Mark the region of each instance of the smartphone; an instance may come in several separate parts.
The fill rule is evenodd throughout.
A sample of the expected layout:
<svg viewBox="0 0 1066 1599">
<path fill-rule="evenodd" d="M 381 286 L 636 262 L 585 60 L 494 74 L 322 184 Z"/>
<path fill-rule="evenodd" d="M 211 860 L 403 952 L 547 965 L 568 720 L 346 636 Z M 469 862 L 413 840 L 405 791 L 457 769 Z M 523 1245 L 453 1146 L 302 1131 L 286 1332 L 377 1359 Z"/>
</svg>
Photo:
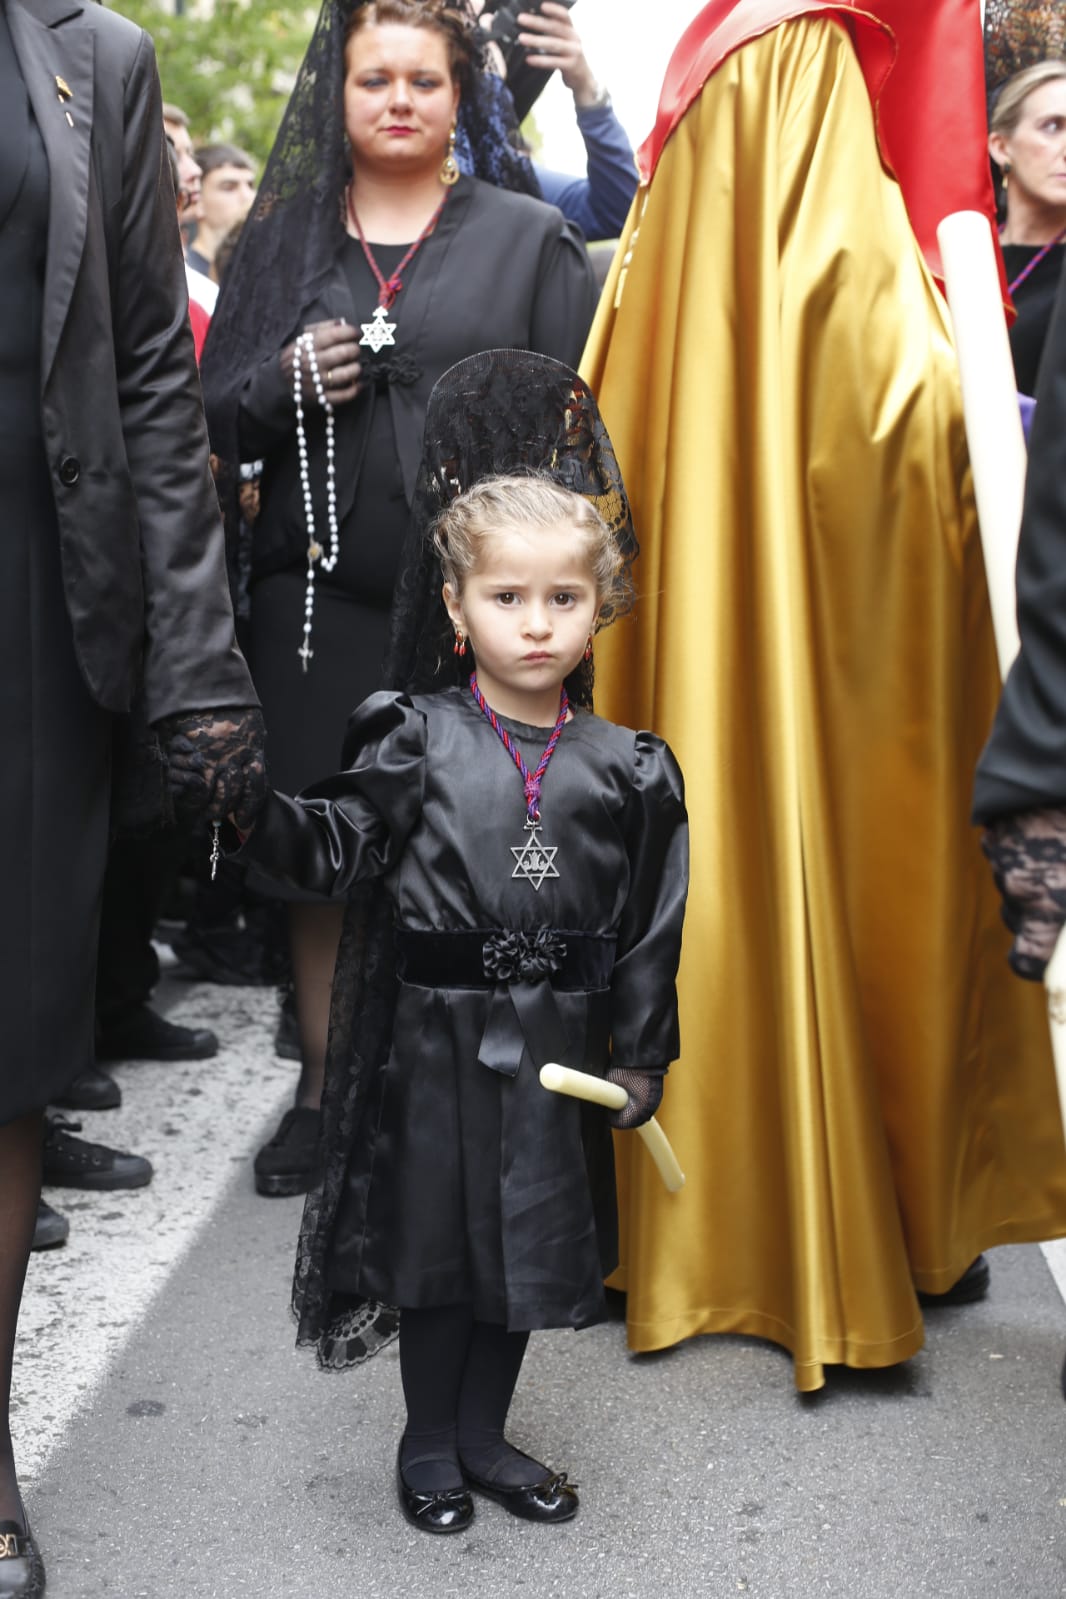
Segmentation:
<svg viewBox="0 0 1066 1599">
<path fill-rule="evenodd" d="M 503 0 L 494 13 L 491 27 L 489 31 L 491 37 L 505 50 L 514 47 L 520 30 L 517 23 L 517 16 L 522 13 L 537 14 L 541 9 L 541 0 Z M 559 3 L 571 9 L 577 0 L 558 0 Z"/>
</svg>

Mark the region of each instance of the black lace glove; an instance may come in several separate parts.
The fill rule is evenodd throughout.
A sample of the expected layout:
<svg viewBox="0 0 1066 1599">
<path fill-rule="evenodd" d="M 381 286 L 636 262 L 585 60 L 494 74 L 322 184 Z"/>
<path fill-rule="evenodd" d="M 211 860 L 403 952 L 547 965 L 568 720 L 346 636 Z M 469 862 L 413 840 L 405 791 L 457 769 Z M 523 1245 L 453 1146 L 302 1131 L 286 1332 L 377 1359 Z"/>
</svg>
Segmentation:
<svg viewBox="0 0 1066 1599">
<path fill-rule="evenodd" d="M 1039 809 L 1001 818 L 986 829 L 981 843 L 1003 901 L 1002 916 L 1015 938 L 1009 957 L 1011 968 L 1021 977 L 1040 982 L 1066 920 L 1066 809 Z"/>
<path fill-rule="evenodd" d="M 629 1096 L 627 1104 L 620 1109 L 609 1114 L 610 1125 L 617 1130 L 631 1130 L 647 1122 L 653 1116 L 661 1101 L 666 1067 L 643 1069 L 618 1067 L 608 1069 L 607 1081 L 624 1088 Z"/>
<path fill-rule="evenodd" d="M 224 707 L 205 710 L 189 710 L 166 717 L 157 726 L 165 749 L 176 812 L 187 822 L 204 820 L 221 823 L 231 815 L 240 831 L 249 832 L 266 797 L 265 728 L 261 711 L 256 707 Z"/>
</svg>

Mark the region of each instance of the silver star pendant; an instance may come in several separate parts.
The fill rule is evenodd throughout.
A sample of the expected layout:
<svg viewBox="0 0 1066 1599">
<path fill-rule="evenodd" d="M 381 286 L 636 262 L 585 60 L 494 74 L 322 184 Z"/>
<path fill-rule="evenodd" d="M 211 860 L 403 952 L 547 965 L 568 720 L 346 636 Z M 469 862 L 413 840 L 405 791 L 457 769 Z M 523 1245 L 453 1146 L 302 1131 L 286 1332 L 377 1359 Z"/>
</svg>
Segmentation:
<svg viewBox="0 0 1066 1599">
<path fill-rule="evenodd" d="M 527 821 L 526 826 L 529 837 L 523 845 L 510 847 L 516 862 L 511 879 L 525 878 L 537 892 L 546 878 L 558 879 L 560 875 L 554 864 L 558 846 L 548 846 L 542 843 L 539 834 L 539 823 Z"/>
<path fill-rule="evenodd" d="M 374 314 L 372 321 L 361 325 L 363 337 L 359 341 L 360 346 L 366 346 L 376 354 L 384 347 L 396 345 L 394 335 L 397 325 L 386 320 L 388 313 L 386 307 L 379 305 Z"/>
</svg>

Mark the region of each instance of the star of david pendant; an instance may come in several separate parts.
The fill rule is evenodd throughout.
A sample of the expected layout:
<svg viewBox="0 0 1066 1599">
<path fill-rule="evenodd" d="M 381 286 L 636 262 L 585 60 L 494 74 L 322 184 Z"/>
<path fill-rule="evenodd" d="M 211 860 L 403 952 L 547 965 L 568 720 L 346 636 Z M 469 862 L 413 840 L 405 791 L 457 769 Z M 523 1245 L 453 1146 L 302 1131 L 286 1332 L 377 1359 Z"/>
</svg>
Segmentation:
<svg viewBox="0 0 1066 1599">
<path fill-rule="evenodd" d="M 361 325 L 363 337 L 359 341 L 360 346 L 366 346 L 376 354 L 384 347 L 396 345 L 394 334 L 398 324 L 386 320 L 388 313 L 384 306 L 379 305 L 374 313 L 372 321 Z"/>
<path fill-rule="evenodd" d="M 527 821 L 526 826 L 529 836 L 523 846 L 510 846 L 516 862 L 511 879 L 525 878 L 537 892 L 545 878 L 560 878 L 554 863 L 559 847 L 545 845 L 539 837 L 539 823 Z"/>
</svg>

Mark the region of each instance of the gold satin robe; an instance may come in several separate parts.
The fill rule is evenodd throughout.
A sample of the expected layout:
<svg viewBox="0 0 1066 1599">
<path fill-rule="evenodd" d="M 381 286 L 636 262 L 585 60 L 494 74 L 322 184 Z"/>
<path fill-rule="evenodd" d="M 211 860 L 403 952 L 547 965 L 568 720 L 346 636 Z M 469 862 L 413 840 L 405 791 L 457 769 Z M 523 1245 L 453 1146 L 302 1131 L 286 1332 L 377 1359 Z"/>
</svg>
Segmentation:
<svg viewBox="0 0 1066 1599">
<path fill-rule="evenodd" d="M 684 1192 L 668 1196 L 643 1152 L 622 1141 L 623 1270 L 631 1347 L 651 1351 L 703 1331 L 757 1334 L 792 1350 L 798 1389 L 819 1388 L 826 1363 L 882 1367 L 914 1354 L 924 1334 L 914 1288 L 944 1291 L 983 1248 L 1066 1233 L 1066 1167 L 1042 992 L 1011 975 L 996 893 L 968 815 L 973 771 L 997 702 L 998 676 L 947 312 L 910 229 L 900 189 L 880 162 L 870 99 L 848 35 L 830 20 L 787 22 L 725 60 L 671 136 L 649 187 L 638 194 L 584 359 L 630 491 L 640 545 L 637 612 L 597 640 L 597 711 L 615 721 L 655 728 L 676 750 L 685 774 L 692 829 L 692 876 L 680 980 L 682 1058 L 670 1074 L 661 1118 L 689 1176 Z"/>
</svg>

